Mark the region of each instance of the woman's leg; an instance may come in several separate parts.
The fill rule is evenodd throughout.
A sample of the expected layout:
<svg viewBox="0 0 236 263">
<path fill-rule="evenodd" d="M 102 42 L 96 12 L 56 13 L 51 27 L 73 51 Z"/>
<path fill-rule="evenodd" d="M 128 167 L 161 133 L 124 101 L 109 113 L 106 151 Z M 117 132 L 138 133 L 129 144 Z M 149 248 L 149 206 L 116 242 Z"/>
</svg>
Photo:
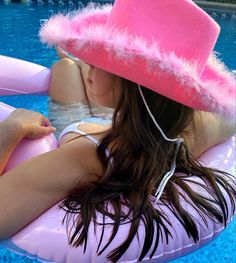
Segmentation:
<svg viewBox="0 0 236 263">
<path fill-rule="evenodd" d="M 52 68 L 52 76 L 50 85 L 49 90 L 49 94 L 54 101 L 64 104 L 74 104 L 80 102 L 88 104 L 86 92 L 84 86 L 84 81 L 82 76 L 80 67 L 72 60 L 68 58 L 64 58 L 54 64 Z M 83 69 L 83 74 L 85 74 L 85 69 Z"/>
<path fill-rule="evenodd" d="M 95 115 L 107 119 L 111 119 L 112 114 L 110 109 L 108 110 L 105 108 L 100 106 L 89 100 L 86 91 L 87 79 L 88 75 L 89 65 L 79 60 L 75 60 L 65 57 L 53 65 L 52 70 L 52 76 L 50 85 L 49 90 L 49 94 L 51 98 L 48 109 L 49 117 L 53 125 L 53 126 L 57 128 L 56 137 L 58 137 L 62 130 L 71 123 L 80 121 L 87 118 Z"/>
<path fill-rule="evenodd" d="M 69 57 L 63 52 L 59 49 L 57 51 L 58 55 L 63 58 L 59 62 L 55 63 L 52 69 L 52 75 L 51 84 L 49 90 L 49 94 L 53 100 L 59 103 L 64 104 L 74 104 L 80 102 L 89 107 L 90 112 L 91 116 L 96 116 L 108 118 L 111 118 L 112 110 L 99 105 L 91 100 L 90 99 L 86 92 L 87 88 L 87 81 L 88 73 L 90 66 L 78 59 L 74 59 Z"/>
<path fill-rule="evenodd" d="M 53 126 L 57 128 L 55 135 L 57 139 L 64 128 L 72 123 L 80 121 L 87 118 L 91 117 L 91 109 L 89 104 L 87 98 L 86 92 L 84 87 L 84 83 L 80 67 L 72 60 L 68 58 L 64 58 L 54 64 L 52 68 L 52 74 L 51 81 L 49 89 L 49 94 L 50 98 L 48 104 L 48 112 L 49 118 Z M 83 66 L 83 70 L 85 70 L 86 63 Z"/>
</svg>

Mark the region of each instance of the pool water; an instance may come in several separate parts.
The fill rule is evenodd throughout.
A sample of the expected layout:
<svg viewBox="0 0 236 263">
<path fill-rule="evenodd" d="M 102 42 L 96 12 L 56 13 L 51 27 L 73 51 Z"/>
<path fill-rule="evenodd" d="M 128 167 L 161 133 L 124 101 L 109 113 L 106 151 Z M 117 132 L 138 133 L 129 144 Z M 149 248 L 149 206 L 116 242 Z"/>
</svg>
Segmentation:
<svg viewBox="0 0 236 263">
<path fill-rule="evenodd" d="M 26 60 L 49 67 L 58 60 L 56 53 L 53 49 L 49 49 L 41 44 L 38 38 L 38 33 L 40 25 L 46 19 L 54 13 L 71 11 L 75 9 L 75 4 L 65 5 L 54 5 L 31 3 L 32 4 L 6 3 L 0 0 L 0 54 L 14 57 Z M 172 262 L 176 263 L 236 263 L 236 258 L 235 254 L 236 248 L 236 218 L 225 231 L 214 241 L 205 247 L 189 255 Z M 210 10 L 207 10 L 221 26 L 221 34 L 215 48 L 221 58 L 229 69 L 236 70 L 236 15 L 231 12 Z M 38 95 L 33 97 L 29 95 L 23 95 L 19 96 L 12 96 L 0 97 L 0 101 L 5 102 L 15 107 L 23 107 L 29 109 L 35 110 L 47 115 L 47 96 Z M 5 249 L 0 246 L 0 263 L 5 262 L 22 262 L 30 263 L 39 261 L 30 259 L 25 256 L 20 256 Z M 77 1 L 76 7 L 83 7 L 86 3 Z"/>
</svg>

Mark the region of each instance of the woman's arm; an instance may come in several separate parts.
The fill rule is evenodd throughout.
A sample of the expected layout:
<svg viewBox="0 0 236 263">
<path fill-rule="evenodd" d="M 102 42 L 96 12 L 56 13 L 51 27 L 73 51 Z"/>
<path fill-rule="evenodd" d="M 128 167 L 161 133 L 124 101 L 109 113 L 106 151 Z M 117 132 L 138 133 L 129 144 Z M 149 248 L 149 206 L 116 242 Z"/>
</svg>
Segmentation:
<svg viewBox="0 0 236 263">
<path fill-rule="evenodd" d="M 6 173 L 0 176 L 0 239 L 4 239 L 9 237 L 21 229 L 53 205 L 64 198 L 75 186 L 88 184 L 98 179 L 103 173 L 103 169 L 96 153 L 96 145 L 84 137 L 82 137 L 77 140 L 67 144 L 58 149 L 33 158 L 23 163 Z M 11 154 L 11 153 L 22 138 L 27 138 L 31 139 L 40 137 L 51 132 L 55 129 L 50 126 L 50 122 L 42 115 L 35 112 L 24 110 L 15 110 L 8 118 L 8 119 L 0 124 L 1 132 L 1 140 L 0 147 L 1 155 L 0 160 L 3 164 L 1 169 L 3 170 L 5 165 Z"/>
<path fill-rule="evenodd" d="M 5 167 L 11 155 L 15 149 L 16 147 L 22 139 L 23 138 L 21 133 L 14 129 L 13 125 L 12 125 L 7 121 L 3 121 L 1 122 L 0 123 L 0 175 L 2 174 Z"/>
<path fill-rule="evenodd" d="M 195 114 L 193 123 L 187 128 L 184 134 L 185 141 L 187 145 L 189 150 L 196 158 L 203 154 L 207 150 L 212 147 L 223 142 L 230 137 L 236 134 L 236 121 L 232 119 L 228 120 L 216 114 L 207 112 L 200 111 L 196 111 Z"/>
<path fill-rule="evenodd" d="M 82 137 L 80 139 L 66 144 L 62 147 L 58 149 L 33 158 L 16 167 L 3 175 L 0 179 L 0 240 L 10 237 L 28 224 L 52 206 L 67 196 L 76 185 L 81 185 L 88 184 L 98 179 L 96 175 L 101 176 L 103 171 L 96 154 L 96 145 Z"/>
</svg>

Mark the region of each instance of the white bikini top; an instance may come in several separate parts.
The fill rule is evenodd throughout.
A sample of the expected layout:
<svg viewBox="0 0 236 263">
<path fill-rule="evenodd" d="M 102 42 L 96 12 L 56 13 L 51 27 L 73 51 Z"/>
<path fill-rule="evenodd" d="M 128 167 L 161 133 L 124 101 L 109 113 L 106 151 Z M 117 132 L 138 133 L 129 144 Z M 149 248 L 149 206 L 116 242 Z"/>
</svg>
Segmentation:
<svg viewBox="0 0 236 263">
<path fill-rule="evenodd" d="M 76 133 L 82 135 L 83 135 L 91 141 L 97 145 L 98 145 L 99 141 L 99 140 L 88 134 L 87 134 L 84 132 L 78 129 L 78 126 L 86 123 L 84 122 L 79 122 L 71 124 L 64 129 L 61 133 L 58 140 L 60 141 L 62 138 L 64 136 L 69 133 Z M 106 148 L 106 152 L 105 150 L 107 156 L 109 156 L 109 152 Z"/>
<path fill-rule="evenodd" d="M 90 135 L 88 135 L 84 132 L 78 129 L 78 126 L 85 124 L 84 122 L 79 122 L 71 124 L 64 129 L 61 133 L 59 137 L 59 142 L 62 138 L 62 137 L 69 133 L 76 133 L 81 135 L 85 135 L 86 139 L 87 138 L 96 144 L 98 144 L 98 140 Z"/>
</svg>

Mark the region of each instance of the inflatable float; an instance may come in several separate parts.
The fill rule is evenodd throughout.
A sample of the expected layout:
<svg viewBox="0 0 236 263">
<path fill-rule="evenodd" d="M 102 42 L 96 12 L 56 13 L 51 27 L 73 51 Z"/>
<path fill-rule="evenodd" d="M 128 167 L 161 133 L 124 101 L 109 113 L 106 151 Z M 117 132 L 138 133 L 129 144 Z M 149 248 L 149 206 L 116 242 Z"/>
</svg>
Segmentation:
<svg viewBox="0 0 236 263">
<path fill-rule="evenodd" d="M 5 247 L 19 254 L 28 256 L 28 258 L 37 259 L 41 262 L 51 262 L 66 263 L 81 262 L 86 263 L 95 262 L 102 263 L 107 262 L 106 255 L 115 248 L 122 243 L 129 229 L 129 224 L 121 225 L 115 238 L 109 247 L 99 256 L 96 252 L 99 241 L 101 230 L 99 226 L 95 235 L 93 224 L 90 225 L 88 242 L 85 254 L 82 247 L 74 248 L 68 246 L 68 240 L 65 227 L 62 223 L 65 211 L 59 210 L 57 204 L 26 227 L 9 239 L 0 241 L 0 245 Z M 172 233 L 172 238 L 167 242 L 165 239 L 161 240 L 151 260 L 148 256 L 151 252 L 146 255 L 142 262 L 167 262 L 185 255 L 198 249 L 213 240 L 224 230 L 224 226 L 208 218 L 205 223 L 203 220 L 190 205 L 186 203 L 185 206 L 192 214 L 198 227 L 200 240 L 196 244 L 187 234 L 180 222 L 174 217 L 172 213 L 163 203 L 159 202 L 156 206 L 157 209 L 161 209 L 166 212 L 175 229 Z M 0 95 L 7 94 L 31 93 L 38 92 L 46 92 L 50 78 L 50 70 L 35 64 L 15 59 L 0 56 Z M 235 137 L 232 137 L 222 144 L 214 147 L 202 155 L 199 161 L 206 166 L 217 168 L 233 174 L 234 184 L 236 180 L 235 159 L 236 154 L 235 145 Z M 56 141 L 53 134 L 44 138 L 33 141 L 29 141 L 25 140 L 19 145 L 8 163 L 7 170 L 10 169 L 19 163 L 35 155 L 55 149 L 56 145 Z M 136 236 L 129 248 L 118 262 L 138 262 L 143 242 L 144 225 L 140 225 L 139 230 L 139 241 Z M 0 120 L 6 118 L 13 108 L 1 103 L 0 106 Z M 111 228 L 108 227 L 103 235 L 105 240 L 111 235 Z M 229 206 L 230 218 L 233 218 L 230 201 L 226 198 Z M 199 190 L 204 195 L 203 189 L 196 189 L 196 185 L 194 190 Z M 198 181 L 198 176 L 192 179 Z M 22 158 L 22 151 L 24 154 Z"/>
</svg>

